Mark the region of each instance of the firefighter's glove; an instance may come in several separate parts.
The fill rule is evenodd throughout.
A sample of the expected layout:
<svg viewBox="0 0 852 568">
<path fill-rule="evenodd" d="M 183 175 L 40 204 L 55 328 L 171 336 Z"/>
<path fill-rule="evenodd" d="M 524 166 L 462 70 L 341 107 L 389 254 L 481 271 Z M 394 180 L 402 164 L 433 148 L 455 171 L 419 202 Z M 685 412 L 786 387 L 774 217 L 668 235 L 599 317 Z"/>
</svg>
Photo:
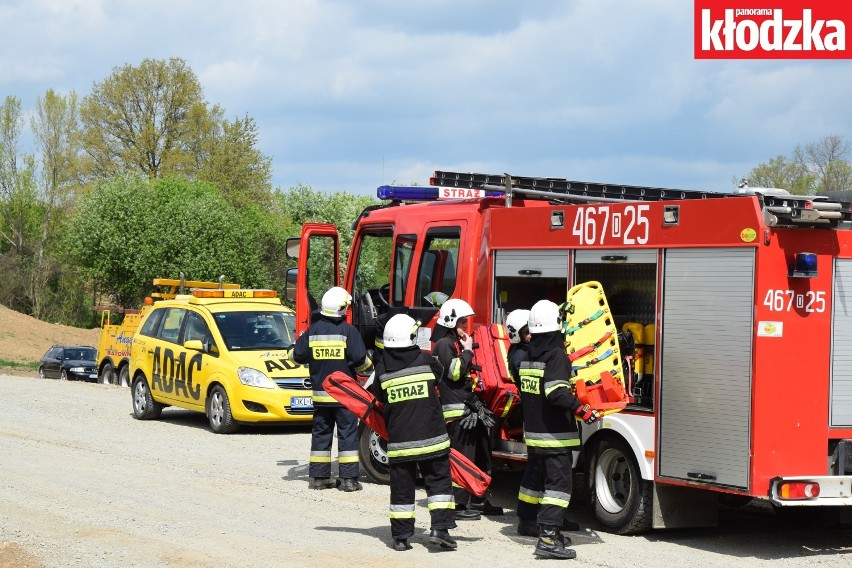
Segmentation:
<svg viewBox="0 0 852 568">
<path fill-rule="evenodd" d="M 473 340 L 472 336 L 460 332 L 460 343 L 463 350 L 472 351 L 473 347 Z"/>
<path fill-rule="evenodd" d="M 587 404 L 585 404 L 577 409 L 575 412 L 575 416 L 586 424 L 588 425 L 592 424 L 597 421 L 598 417 L 595 411 Z"/>
<path fill-rule="evenodd" d="M 461 429 L 466 430 L 471 430 L 475 428 L 478 421 L 478 414 L 474 412 L 469 408 L 465 408 L 465 413 L 460 420 L 460 425 Z"/>
<path fill-rule="evenodd" d="M 482 405 L 481 404 L 477 414 L 480 421 L 484 424 L 486 428 L 490 428 L 494 427 L 496 423 L 491 410 Z"/>
</svg>

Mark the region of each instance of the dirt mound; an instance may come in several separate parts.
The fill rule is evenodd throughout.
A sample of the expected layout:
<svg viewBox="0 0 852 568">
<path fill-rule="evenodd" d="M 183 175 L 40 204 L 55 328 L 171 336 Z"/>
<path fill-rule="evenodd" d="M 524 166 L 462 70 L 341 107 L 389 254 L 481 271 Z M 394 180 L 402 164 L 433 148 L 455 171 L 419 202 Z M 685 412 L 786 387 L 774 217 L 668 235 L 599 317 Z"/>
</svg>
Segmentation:
<svg viewBox="0 0 852 568">
<path fill-rule="evenodd" d="M 10 361 L 16 363 L 28 363 L 38 361 L 52 344 L 84 345 L 97 346 L 99 329 L 83 329 L 41 321 L 32 317 L 14 311 L 0 305 L 0 361 Z"/>
</svg>

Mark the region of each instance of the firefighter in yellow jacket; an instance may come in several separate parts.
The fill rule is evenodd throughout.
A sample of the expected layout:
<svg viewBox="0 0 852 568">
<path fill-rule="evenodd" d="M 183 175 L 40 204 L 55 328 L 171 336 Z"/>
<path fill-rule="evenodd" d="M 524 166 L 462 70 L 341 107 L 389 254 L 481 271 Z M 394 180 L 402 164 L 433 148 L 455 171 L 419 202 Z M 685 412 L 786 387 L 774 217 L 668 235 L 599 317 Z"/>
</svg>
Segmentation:
<svg viewBox="0 0 852 568">
<path fill-rule="evenodd" d="M 321 301 L 320 317 L 299 337 L 294 346 L 292 357 L 297 363 L 308 364 L 313 391 L 312 395 L 314 407 L 311 449 L 309 464 L 309 488 L 318 490 L 331 488 L 336 485 L 331 479 L 331 450 L 334 432 L 336 425 L 338 439 L 339 489 L 346 492 L 361 490 L 358 449 L 358 421 L 356 416 L 323 391 L 323 380 L 333 372 L 340 371 L 354 378 L 355 373 L 368 374 L 372 369 L 372 364 L 361 336 L 353 326 L 343 320 L 351 303 L 351 297 L 345 289 L 334 286 L 324 294 Z"/>
<path fill-rule="evenodd" d="M 561 317 L 557 304 L 542 299 L 530 309 L 528 325 L 531 336 L 528 351 L 528 360 L 521 362 L 518 373 L 520 377 L 524 415 L 524 436 L 529 454 L 536 454 L 540 463 L 542 495 L 537 517 L 539 536 L 534 555 L 541 558 L 572 559 L 576 557 L 575 551 L 566 547 L 571 541 L 561 533 L 565 510 L 570 502 L 572 487 L 572 450 L 580 447 L 580 441 L 576 421 L 577 417 L 590 425 L 598 418 L 588 405 L 582 405 L 573 394 L 569 380 L 572 374 L 571 363 L 566 353 L 561 328 Z"/>
<path fill-rule="evenodd" d="M 436 388 L 436 382 L 442 371 L 439 363 L 416 345 L 415 340 L 419 323 L 407 315 L 397 314 L 389 319 L 383 330 L 384 356 L 376 365 L 376 371 L 371 390 L 383 405 L 388 432 L 387 450 L 390 478 L 390 522 L 395 551 L 411 550 L 409 539 L 414 535 L 415 507 L 415 482 L 418 469 L 423 477 L 431 519 L 430 542 L 444 548 L 454 549 L 458 546 L 447 530 L 455 527 L 453 498 L 449 463 L 450 441 L 443 419 L 442 411 Z"/>
</svg>

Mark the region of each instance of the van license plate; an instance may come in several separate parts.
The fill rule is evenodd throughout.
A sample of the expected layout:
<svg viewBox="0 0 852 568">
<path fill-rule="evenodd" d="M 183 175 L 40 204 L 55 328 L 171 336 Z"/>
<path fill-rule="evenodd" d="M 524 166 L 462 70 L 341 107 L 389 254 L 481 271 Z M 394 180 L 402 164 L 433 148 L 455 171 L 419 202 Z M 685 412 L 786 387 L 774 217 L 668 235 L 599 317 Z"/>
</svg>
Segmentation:
<svg viewBox="0 0 852 568">
<path fill-rule="evenodd" d="M 291 405 L 290 405 L 292 409 L 313 409 L 312 397 L 291 397 Z"/>
</svg>

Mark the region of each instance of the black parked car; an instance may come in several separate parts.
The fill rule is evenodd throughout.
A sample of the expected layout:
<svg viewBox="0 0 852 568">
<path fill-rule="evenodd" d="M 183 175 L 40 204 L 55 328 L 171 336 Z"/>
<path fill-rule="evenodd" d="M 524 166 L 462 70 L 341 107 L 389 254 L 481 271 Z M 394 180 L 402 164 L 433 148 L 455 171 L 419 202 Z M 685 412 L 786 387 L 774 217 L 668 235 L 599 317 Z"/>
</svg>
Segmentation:
<svg viewBox="0 0 852 568">
<path fill-rule="evenodd" d="M 41 359 L 39 369 L 39 378 L 58 378 L 64 380 L 76 380 L 97 381 L 97 375 L 96 348 L 88 346 L 73 346 L 53 345 Z"/>
</svg>

